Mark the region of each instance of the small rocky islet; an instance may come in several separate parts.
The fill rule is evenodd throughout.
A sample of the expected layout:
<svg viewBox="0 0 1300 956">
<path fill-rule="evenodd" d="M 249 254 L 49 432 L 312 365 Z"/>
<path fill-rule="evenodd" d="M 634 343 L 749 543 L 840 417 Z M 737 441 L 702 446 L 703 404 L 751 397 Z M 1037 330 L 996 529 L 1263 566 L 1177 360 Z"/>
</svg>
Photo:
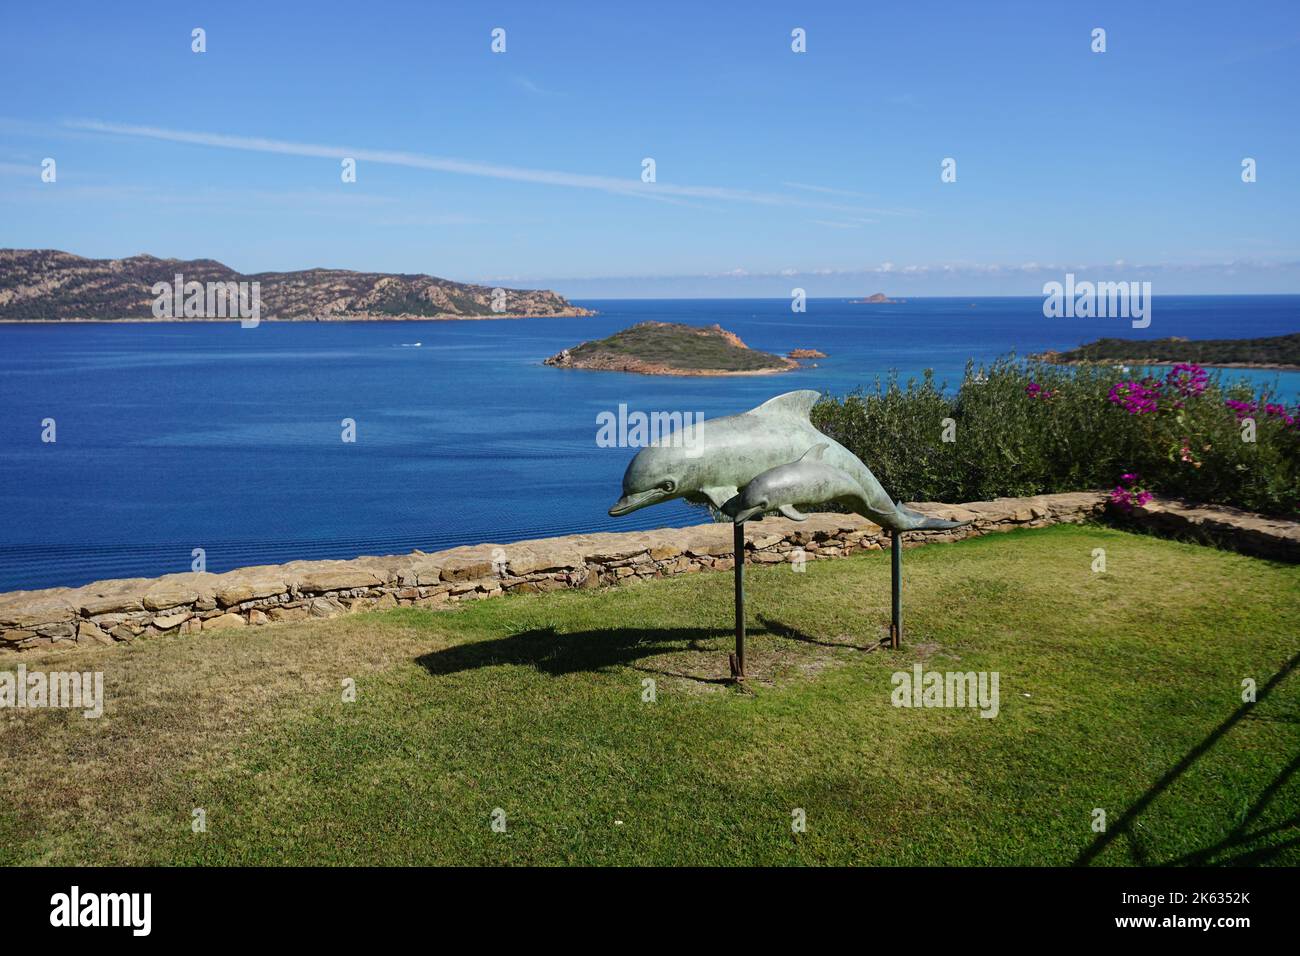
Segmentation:
<svg viewBox="0 0 1300 956">
<path fill-rule="evenodd" d="M 560 368 L 629 372 L 638 374 L 687 376 L 772 374 L 800 368 L 799 358 L 825 357 L 824 353 L 813 349 L 794 349 L 786 356 L 751 349 L 735 334 L 716 324 L 704 327 L 647 320 L 601 339 L 588 341 L 562 351 L 544 360 L 544 364 Z"/>
</svg>

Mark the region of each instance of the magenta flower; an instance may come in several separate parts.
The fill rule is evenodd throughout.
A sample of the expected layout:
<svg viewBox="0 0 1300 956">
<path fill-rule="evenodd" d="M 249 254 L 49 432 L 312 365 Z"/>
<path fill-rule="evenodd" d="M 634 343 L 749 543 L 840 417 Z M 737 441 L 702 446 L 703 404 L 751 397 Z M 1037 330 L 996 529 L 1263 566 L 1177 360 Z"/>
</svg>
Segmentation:
<svg viewBox="0 0 1300 956">
<path fill-rule="evenodd" d="M 1262 408 L 1267 416 L 1281 418 L 1283 422 L 1288 427 L 1296 425 L 1297 417 L 1292 415 L 1284 404 L 1276 403 L 1265 403 Z M 1298 409 L 1296 414 L 1300 414 L 1300 409 Z"/>
<path fill-rule="evenodd" d="M 1224 405 L 1234 411 L 1236 419 L 1240 421 L 1255 414 L 1257 407 L 1255 403 L 1236 400 L 1227 400 Z"/>
<path fill-rule="evenodd" d="M 1120 479 L 1122 484 L 1118 485 L 1110 492 L 1109 500 L 1116 508 L 1127 513 L 1131 513 L 1135 507 L 1142 507 L 1152 500 L 1153 494 L 1148 490 L 1138 485 L 1139 475 L 1133 471 L 1122 475 Z"/>
<path fill-rule="evenodd" d="M 1173 367 L 1166 377 L 1165 382 L 1171 389 L 1176 390 L 1183 398 L 1198 396 L 1204 392 L 1208 386 L 1209 376 L 1208 372 L 1200 366 L 1193 363 L 1179 363 Z"/>
<path fill-rule="evenodd" d="M 1160 395 L 1160 384 L 1149 379 L 1141 382 L 1134 381 L 1117 382 L 1111 389 L 1108 395 L 1108 401 L 1124 408 L 1127 413 L 1134 415 L 1153 413 L 1158 411 L 1158 402 Z"/>
</svg>

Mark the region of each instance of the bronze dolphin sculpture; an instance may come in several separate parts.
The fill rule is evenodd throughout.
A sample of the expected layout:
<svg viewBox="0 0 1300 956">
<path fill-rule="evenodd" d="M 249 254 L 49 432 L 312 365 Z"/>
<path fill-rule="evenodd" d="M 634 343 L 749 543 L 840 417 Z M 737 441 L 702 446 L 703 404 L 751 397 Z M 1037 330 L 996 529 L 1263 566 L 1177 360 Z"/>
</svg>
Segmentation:
<svg viewBox="0 0 1300 956">
<path fill-rule="evenodd" d="M 894 503 L 867 466 L 845 447 L 817 430 L 808 417 L 820 394 L 813 390 L 800 390 L 782 394 L 749 411 L 740 414 L 697 422 L 641 449 L 628 466 L 622 482 L 623 495 L 609 510 L 610 516 L 620 516 L 647 506 L 681 497 L 693 503 L 708 503 L 733 517 L 737 512 L 739 490 L 767 471 L 798 461 L 815 445 L 823 445 L 820 462 L 847 475 L 861 492 L 855 511 L 884 527 L 895 531 L 954 528 L 966 523 L 928 517 Z"/>
</svg>

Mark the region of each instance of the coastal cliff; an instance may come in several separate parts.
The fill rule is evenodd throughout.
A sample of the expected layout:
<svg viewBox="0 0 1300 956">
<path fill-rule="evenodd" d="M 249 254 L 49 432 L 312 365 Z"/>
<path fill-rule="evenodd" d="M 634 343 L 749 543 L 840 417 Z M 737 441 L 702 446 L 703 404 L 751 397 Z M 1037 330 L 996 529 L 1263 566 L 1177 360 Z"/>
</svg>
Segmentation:
<svg viewBox="0 0 1300 956">
<path fill-rule="evenodd" d="M 544 290 L 495 289 L 487 286 L 460 283 L 424 274 L 386 274 L 327 269 L 242 274 L 215 260 L 160 259 L 146 254 L 122 259 L 90 259 L 55 250 L 0 249 L 0 321 L 155 321 L 156 283 L 173 283 L 179 274 L 185 283 L 258 283 L 261 319 L 295 321 L 429 319 L 488 319 L 530 316 L 551 317 L 593 315 L 592 311 L 573 306 L 555 292 Z M 218 316 L 176 316 L 175 321 L 212 321 Z"/>
<path fill-rule="evenodd" d="M 1143 340 L 1104 338 L 1064 352 L 1050 351 L 1030 357 L 1051 364 L 1071 365 L 1081 364 L 1169 365 L 1184 362 L 1224 368 L 1249 368 L 1291 370 L 1300 369 L 1300 332 L 1287 335 L 1256 338 L 1190 340 L 1184 337 Z"/>
</svg>

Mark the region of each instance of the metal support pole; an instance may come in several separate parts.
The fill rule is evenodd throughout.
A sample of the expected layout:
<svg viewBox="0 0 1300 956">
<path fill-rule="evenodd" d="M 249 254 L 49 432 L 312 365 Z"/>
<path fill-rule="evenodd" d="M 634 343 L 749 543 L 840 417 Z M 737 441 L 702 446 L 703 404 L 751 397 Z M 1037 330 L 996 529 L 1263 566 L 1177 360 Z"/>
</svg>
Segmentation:
<svg viewBox="0 0 1300 956">
<path fill-rule="evenodd" d="M 744 521 L 733 524 L 734 578 L 735 629 L 735 653 L 730 657 L 731 676 L 738 681 L 743 681 L 745 677 L 745 637 L 746 627 L 745 616 L 744 571 L 745 554 Z"/>
<path fill-rule="evenodd" d="M 901 576 L 902 538 L 901 531 L 893 530 L 891 534 L 891 558 L 892 580 L 891 594 L 892 602 L 891 612 L 890 645 L 891 649 L 897 649 L 901 646 L 902 636 Z"/>
</svg>

